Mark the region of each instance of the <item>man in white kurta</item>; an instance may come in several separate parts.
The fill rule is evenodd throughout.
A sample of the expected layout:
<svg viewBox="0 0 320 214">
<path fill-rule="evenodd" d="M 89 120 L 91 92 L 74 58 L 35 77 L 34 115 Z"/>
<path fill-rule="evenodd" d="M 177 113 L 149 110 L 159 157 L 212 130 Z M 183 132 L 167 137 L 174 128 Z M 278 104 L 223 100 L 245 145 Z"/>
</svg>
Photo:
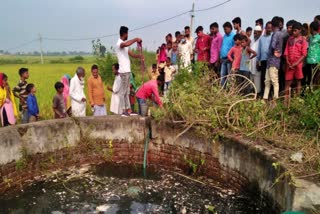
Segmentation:
<svg viewBox="0 0 320 214">
<path fill-rule="evenodd" d="M 70 83 L 70 87 L 69 91 L 71 100 L 72 114 L 75 117 L 85 117 L 86 115 L 86 97 L 84 93 L 84 80 L 85 72 L 84 68 L 80 67 L 78 67 L 74 76 L 71 80 Z"/>
<path fill-rule="evenodd" d="M 115 114 L 122 114 L 123 109 L 121 107 L 120 102 L 120 98 L 119 93 L 121 86 L 121 77 L 118 72 L 119 68 L 119 63 L 118 65 L 117 63 L 112 66 L 112 70 L 115 75 L 115 78 L 114 83 L 112 89 L 109 88 L 109 89 L 112 93 L 111 101 L 110 106 L 110 111 Z"/>
<path fill-rule="evenodd" d="M 191 64 L 192 46 L 192 44 L 184 38 L 185 39 L 182 39 L 178 47 L 179 51 L 179 54 L 181 58 L 181 64 L 182 68 L 186 68 L 190 66 Z"/>
<path fill-rule="evenodd" d="M 251 60 L 250 78 L 253 82 L 257 90 L 258 95 L 261 91 L 261 72 L 257 67 L 257 61 L 256 57 Z M 256 26 L 254 30 L 254 41 L 251 42 L 251 49 L 255 51 L 256 52 L 258 52 L 260 38 L 262 33 L 262 29 L 260 26 Z"/>
</svg>

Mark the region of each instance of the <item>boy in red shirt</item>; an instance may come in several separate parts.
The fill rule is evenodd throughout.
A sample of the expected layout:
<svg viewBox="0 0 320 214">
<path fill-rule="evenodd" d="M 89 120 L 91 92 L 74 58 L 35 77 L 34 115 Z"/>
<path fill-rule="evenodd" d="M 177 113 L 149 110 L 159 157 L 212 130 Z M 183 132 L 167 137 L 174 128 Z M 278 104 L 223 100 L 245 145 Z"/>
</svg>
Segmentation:
<svg viewBox="0 0 320 214">
<path fill-rule="evenodd" d="M 236 72 L 237 74 L 240 68 L 241 61 L 242 49 L 241 42 L 242 44 L 243 36 L 240 34 L 236 34 L 234 37 L 234 43 L 235 43 L 234 47 L 231 48 L 227 56 L 229 61 L 232 62 L 232 66 L 231 73 L 235 74 Z"/>
<path fill-rule="evenodd" d="M 294 78 L 297 82 L 297 93 L 299 96 L 301 89 L 301 81 L 303 78 L 303 62 L 305 58 L 307 55 L 307 50 L 308 46 L 307 42 L 305 38 L 301 36 L 302 24 L 298 22 L 297 22 L 293 24 L 293 35 L 288 39 L 286 47 L 284 54 L 286 58 L 287 67 L 285 77 L 286 82 L 285 83 L 285 104 L 287 107 L 289 106 L 290 90 L 291 85 Z"/>
</svg>

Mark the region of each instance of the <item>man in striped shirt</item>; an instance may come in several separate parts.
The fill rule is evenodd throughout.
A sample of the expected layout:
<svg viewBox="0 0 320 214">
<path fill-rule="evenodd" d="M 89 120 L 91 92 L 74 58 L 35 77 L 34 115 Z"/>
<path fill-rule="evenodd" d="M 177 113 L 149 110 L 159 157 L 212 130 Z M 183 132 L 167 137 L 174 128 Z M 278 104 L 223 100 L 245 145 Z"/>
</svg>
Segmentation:
<svg viewBox="0 0 320 214">
<path fill-rule="evenodd" d="M 28 95 L 27 90 L 26 92 L 27 81 L 26 81 L 29 77 L 28 69 L 26 68 L 20 68 L 19 71 L 20 79 L 18 84 L 15 88 L 14 86 L 13 92 L 14 96 L 18 98 L 20 100 L 19 109 L 21 111 L 22 115 L 22 123 L 28 123 L 28 113 L 27 102 L 26 102 Z"/>
</svg>

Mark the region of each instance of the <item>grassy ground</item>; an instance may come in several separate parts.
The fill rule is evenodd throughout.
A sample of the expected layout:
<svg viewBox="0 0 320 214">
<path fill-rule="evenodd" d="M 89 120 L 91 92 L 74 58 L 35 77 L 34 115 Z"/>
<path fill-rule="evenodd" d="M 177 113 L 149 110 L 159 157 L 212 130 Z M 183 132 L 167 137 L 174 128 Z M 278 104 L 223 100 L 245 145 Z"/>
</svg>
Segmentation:
<svg viewBox="0 0 320 214">
<path fill-rule="evenodd" d="M 221 90 L 220 82 L 207 67 L 202 67 L 201 64 L 196 64 L 192 73 L 181 69 L 172 84 L 163 109 L 157 109 L 153 110 L 153 115 L 158 122 L 169 121 L 183 125 L 179 136 L 192 128 L 197 135 L 215 140 L 217 136 L 230 132 L 236 135 L 252 139 L 252 145 L 262 145 L 271 150 L 276 152 L 275 156 L 280 163 L 284 163 L 289 173 L 280 176 L 292 176 L 293 182 L 297 178 L 320 179 L 320 89 L 310 92 L 306 92 L 304 96 L 295 96 L 291 98 L 290 108 L 285 107 L 283 96 L 275 102 L 266 102 L 255 98 L 255 93 L 244 97 L 242 90 L 246 85 L 237 84 L 236 77 L 230 76 L 228 80 L 228 84 L 225 90 Z M 303 156 L 302 160 L 296 161 L 290 157 L 298 152 Z"/>
</svg>

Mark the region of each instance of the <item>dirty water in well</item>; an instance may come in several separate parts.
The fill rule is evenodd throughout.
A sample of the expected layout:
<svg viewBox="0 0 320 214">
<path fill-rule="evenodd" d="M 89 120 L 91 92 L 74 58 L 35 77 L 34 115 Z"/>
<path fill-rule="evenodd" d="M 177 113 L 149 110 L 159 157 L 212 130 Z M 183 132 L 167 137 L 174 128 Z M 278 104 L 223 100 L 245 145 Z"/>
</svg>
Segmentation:
<svg viewBox="0 0 320 214">
<path fill-rule="evenodd" d="M 104 164 L 99 166 L 89 167 L 54 173 L 46 178 L 40 177 L 33 183 L 18 193 L 8 193 L 0 197 L 0 213 L 17 213 L 15 214 L 38 213 L 60 214 L 65 213 L 71 214 L 86 213 L 97 213 L 120 214 L 131 213 L 135 214 L 150 213 L 190 213 L 247 214 L 274 214 L 279 212 L 269 204 L 267 200 L 261 198 L 261 194 L 254 189 L 248 190 L 241 194 L 235 194 L 231 189 L 221 188 L 210 179 L 203 178 L 187 177 L 181 173 L 171 172 L 164 170 L 147 169 L 147 177 L 144 177 L 140 166 L 108 165 Z"/>
</svg>

